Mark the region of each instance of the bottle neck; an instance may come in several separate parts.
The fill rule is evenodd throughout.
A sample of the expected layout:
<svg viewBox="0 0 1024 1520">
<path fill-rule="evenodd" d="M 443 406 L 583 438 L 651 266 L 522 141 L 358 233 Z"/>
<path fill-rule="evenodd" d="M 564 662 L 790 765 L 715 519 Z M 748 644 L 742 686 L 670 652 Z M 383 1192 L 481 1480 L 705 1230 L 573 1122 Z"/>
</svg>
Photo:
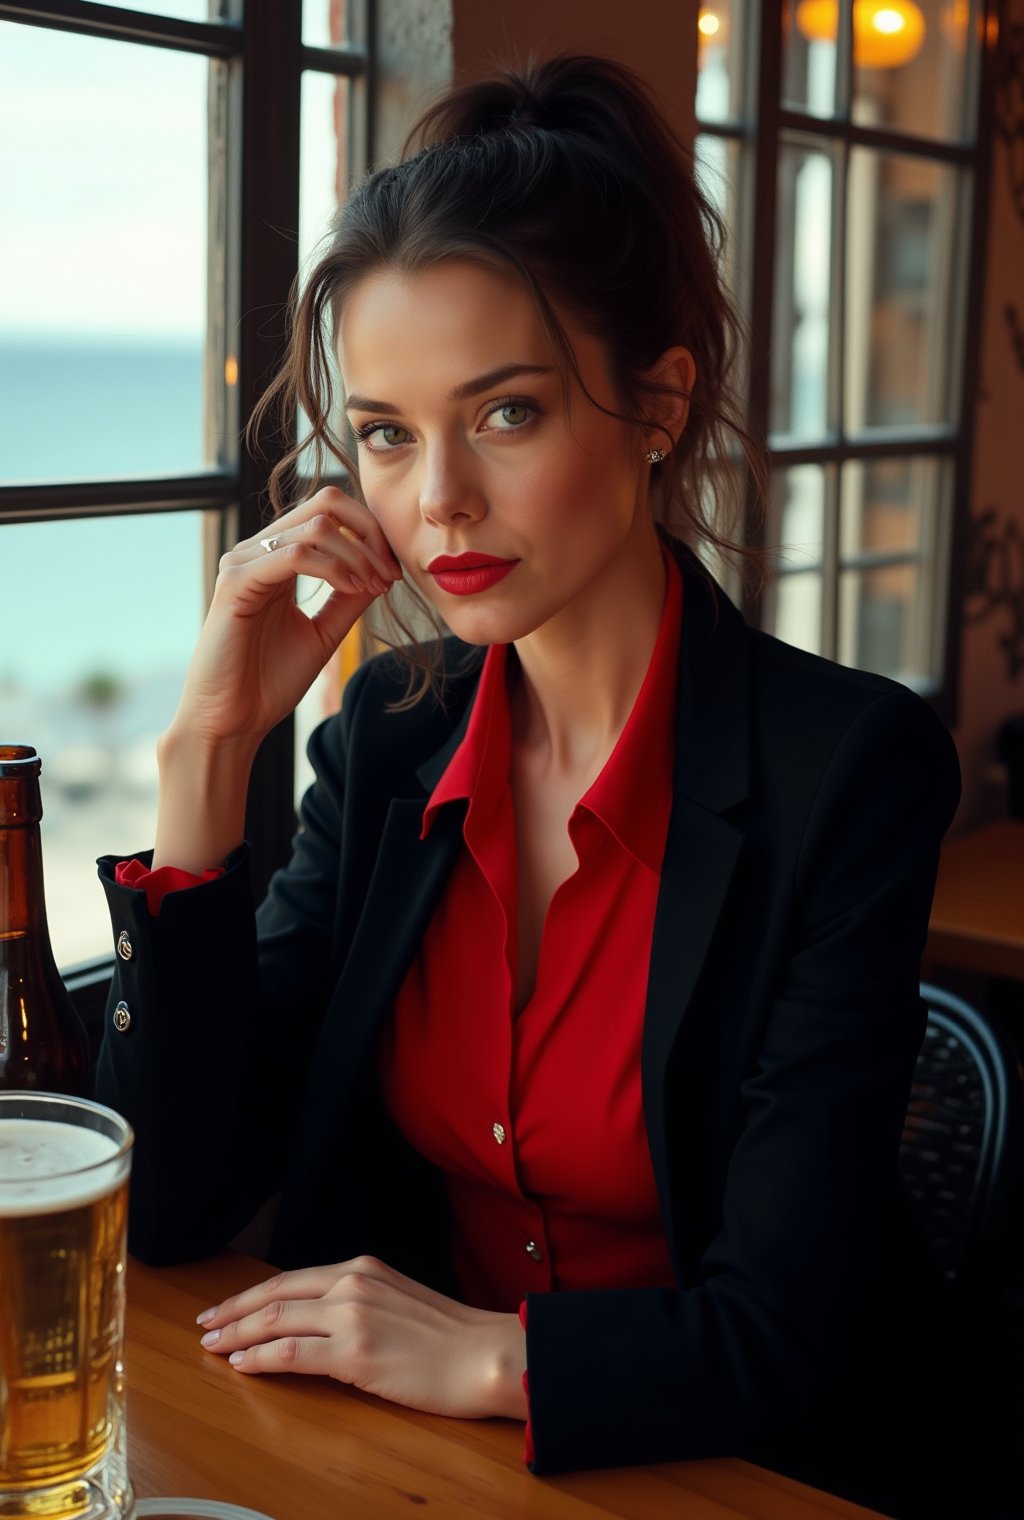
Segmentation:
<svg viewBox="0 0 1024 1520">
<path fill-rule="evenodd" d="M 0 940 L 28 936 L 49 945 L 44 895 L 41 840 L 39 822 L 41 810 L 37 780 L 20 779 L 16 782 L 0 779 Z"/>
</svg>

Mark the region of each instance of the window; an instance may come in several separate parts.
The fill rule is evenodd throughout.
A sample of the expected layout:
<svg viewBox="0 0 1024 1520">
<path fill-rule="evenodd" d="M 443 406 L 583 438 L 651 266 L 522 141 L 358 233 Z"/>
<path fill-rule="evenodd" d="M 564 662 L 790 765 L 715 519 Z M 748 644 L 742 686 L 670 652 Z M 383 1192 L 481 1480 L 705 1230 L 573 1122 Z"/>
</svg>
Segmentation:
<svg viewBox="0 0 1024 1520">
<path fill-rule="evenodd" d="M 281 441 L 266 437 L 256 461 L 240 445 L 240 428 L 279 359 L 284 337 L 283 309 L 292 280 L 369 151 L 371 69 L 369 0 L 304 0 L 302 7 L 217 0 L 93 5 L 84 0 L 0 1 L 0 129 L 7 259 L 0 305 L 0 708 L 5 738 L 34 744 L 43 756 L 44 842 L 49 915 L 57 959 L 65 965 L 109 955 L 109 924 L 92 862 L 97 853 L 134 851 L 151 843 L 155 810 L 155 739 L 171 717 L 221 551 L 263 523 L 265 480 Z M 292 722 L 267 738 L 249 794 L 257 889 L 286 853 L 294 825 Z"/>
<path fill-rule="evenodd" d="M 764 538 L 776 574 L 754 610 L 764 626 L 804 648 L 897 678 L 931 698 L 951 718 L 955 675 L 947 656 L 947 593 L 955 528 L 966 516 L 971 441 L 974 308 L 980 286 L 987 140 L 980 107 L 985 19 L 979 0 L 833 0 L 763 1 L 756 35 L 750 8 L 729 0 L 707 0 L 698 20 L 698 169 L 725 215 L 735 245 L 728 274 L 751 323 L 753 361 L 747 383 L 750 416 L 770 441 L 774 487 Z"/>
</svg>

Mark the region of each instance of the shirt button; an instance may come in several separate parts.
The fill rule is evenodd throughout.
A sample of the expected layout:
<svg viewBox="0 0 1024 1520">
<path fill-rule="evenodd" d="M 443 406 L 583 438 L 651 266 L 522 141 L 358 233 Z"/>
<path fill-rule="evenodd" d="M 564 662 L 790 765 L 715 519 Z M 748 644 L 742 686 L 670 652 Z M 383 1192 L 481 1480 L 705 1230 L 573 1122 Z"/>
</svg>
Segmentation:
<svg viewBox="0 0 1024 1520">
<path fill-rule="evenodd" d="M 495 1141 L 500 1145 L 504 1144 L 506 1139 L 506 1128 L 499 1122 L 495 1122 L 492 1127 L 492 1131 Z"/>
<path fill-rule="evenodd" d="M 133 948 L 127 931 L 121 931 L 118 939 L 116 948 L 118 954 L 123 960 L 128 961 L 132 958 L 133 952 Z"/>
<path fill-rule="evenodd" d="M 543 1256 L 541 1251 L 535 1242 L 531 1240 L 527 1242 L 525 1249 L 528 1255 L 530 1255 L 535 1261 L 539 1262 L 543 1260 Z"/>
<path fill-rule="evenodd" d="M 131 1014 L 127 1003 L 122 1000 L 117 1003 L 113 1012 L 112 1019 L 115 1029 L 121 1033 L 126 1033 L 131 1023 Z"/>
</svg>

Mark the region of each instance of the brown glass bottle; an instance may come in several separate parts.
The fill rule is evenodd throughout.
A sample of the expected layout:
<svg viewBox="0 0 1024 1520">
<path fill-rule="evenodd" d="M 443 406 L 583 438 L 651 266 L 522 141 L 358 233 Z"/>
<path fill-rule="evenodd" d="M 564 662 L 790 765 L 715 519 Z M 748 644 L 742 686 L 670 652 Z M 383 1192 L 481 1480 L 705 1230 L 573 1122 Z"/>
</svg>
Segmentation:
<svg viewBox="0 0 1024 1520">
<path fill-rule="evenodd" d="M 42 811 L 39 783 L 41 760 L 30 746 L 0 745 L 0 1090 L 31 1089 L 87 1096 L 92 1083 L 87 1035 L 57 969 L 51 947 L 44 900 L 40 822 Z"/>
</svg>

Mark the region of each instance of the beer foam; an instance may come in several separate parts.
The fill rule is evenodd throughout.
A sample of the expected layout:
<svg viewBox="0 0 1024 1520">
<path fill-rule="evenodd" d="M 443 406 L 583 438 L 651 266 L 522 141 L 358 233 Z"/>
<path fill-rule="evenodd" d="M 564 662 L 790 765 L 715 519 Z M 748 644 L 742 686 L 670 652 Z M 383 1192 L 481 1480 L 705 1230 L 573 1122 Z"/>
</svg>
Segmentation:
<svg viewBox="0 0 1024 1520">
<path fill-rule="evenodd" d="M 83 1127 L 49 1120 L 14 1118 L 0 1120 L 0 1219 L 60 1211 L 84 1206 L 107 1194 L 121 1178 L 120 1169 L 101 1165 L 113 1159 L 119 1149 L 118 1142 L 106 1135 Z"/>
</svg>

